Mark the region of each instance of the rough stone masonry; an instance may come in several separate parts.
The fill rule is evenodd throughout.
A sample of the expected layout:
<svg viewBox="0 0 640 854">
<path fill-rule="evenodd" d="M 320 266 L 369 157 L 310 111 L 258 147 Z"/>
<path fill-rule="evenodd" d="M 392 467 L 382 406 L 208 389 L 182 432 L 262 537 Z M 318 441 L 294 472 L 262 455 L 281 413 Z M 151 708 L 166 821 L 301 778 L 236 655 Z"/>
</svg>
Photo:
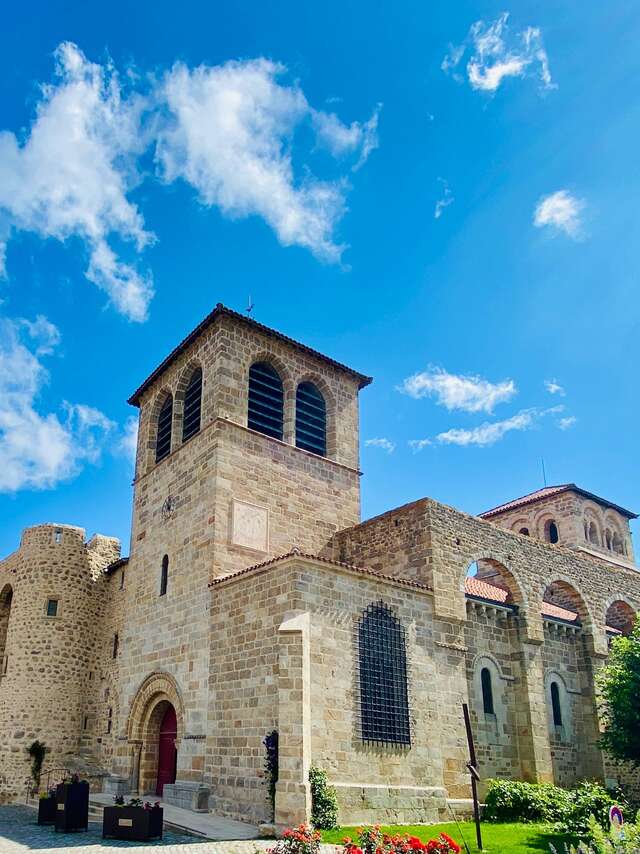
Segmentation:
<svg viewBox="0 0 640 854">
<path fill-rule="evenodd" d="M 547 488 L 474 517 L 426 498 L 360 523 L 358 394 L 371 379 L 220 304 L 161 364 L 129 400 L 140 411 L 130 555 L 123 559 L 118 541 L 65 524 L 42 524 L 23 531 L 18 549 L 0 563 L 0 802 L 23 795 L 30 768 L 26 748 L 37 738 L 49 746 L 45 768 L 79 769 L 104 791 L 158 793 L 169 802 L 249 821 L 284 825 L 309 819 L 309 767 L 325 768 L 338 793 L 341 822 L 423 822 L 446 818 L 449 804 L 464 812 L 469 794 L 462 702 L 470 706 L 482 776 L 574 783 L 583 778 L 634 784 L 631 772 L 608 761 L 595 744 L 600 733 L 593 677 L 607 657 L 610 638 L 628 631 L 640 603 L 640 576 L 635 568 L 628 524 L 635 514 L 570 483 Z M 273 805 L 268 798 L 263 739 L 275 729 L 279 735 L 279 776 Z"/>
</svg>

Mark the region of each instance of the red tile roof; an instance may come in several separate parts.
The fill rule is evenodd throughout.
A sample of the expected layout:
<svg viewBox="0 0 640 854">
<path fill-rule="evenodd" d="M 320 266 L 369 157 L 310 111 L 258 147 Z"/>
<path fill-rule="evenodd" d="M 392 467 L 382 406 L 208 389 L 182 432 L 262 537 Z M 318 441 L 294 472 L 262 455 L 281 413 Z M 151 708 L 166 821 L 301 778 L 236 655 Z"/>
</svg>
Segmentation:
<svg viewBox="0 0 640 854">
<path fill-rule="evenodd" d="M 283 334 L 244 315 L 225 307 L 222 303 L 218 303 L 213 311 L 187 335 L 136 390 L 127 401 L 130 405 L 138 405 L 139 399 L 144 392 L 169 366 L 184 350 L 188 347 L 218 318 L 224 316 L 232 318 L 255 330 L 284 342 L 353 376 L 359 381 L 359 389 L 373 382 L 372 378 L 362 374 L 343 364 Z"/>
<path fill-rule="evenodd" d="M 479 517 L 486 519 L 499 514 L 569 491 L 575 492 L 602 505 L 615 510 L 630 519 L 637 518 L 637 514 L 585 490 L 572 483 L 553 486 L 548 486 L 493 508 L 480 514 Z"/>
<path fill-rule="evenodd" d="M 432 588 L 426 584 L 408 579 L 378 572 L 367 568 L 325 558 L 314 554 L 304 553 L 294 549 L 287 553 L 280 555 L 243 569 L 217 578 L 209 583 L 209 588 L 227 581 L 271 566 L 291 558 L 300 558 L 347 569 L 353 572 L 392 582 L 401 585 L 423 590 L 431 590 Z"/>
<path fill-rule="evenodd" d="M 491 584 L 484 580 L 473 577 L 467 577 L 465 580 L 465 592 L 468 596 L 485 600 L 503 605 L 509 604 L 509 591 L 503 589 Z M 578 614 L 562 607 L 547 602 L 543 602 L 541 612 L 545 616 L 563 620 L 567 622 L 576 622 L 578 619 Z"/>
</svg>

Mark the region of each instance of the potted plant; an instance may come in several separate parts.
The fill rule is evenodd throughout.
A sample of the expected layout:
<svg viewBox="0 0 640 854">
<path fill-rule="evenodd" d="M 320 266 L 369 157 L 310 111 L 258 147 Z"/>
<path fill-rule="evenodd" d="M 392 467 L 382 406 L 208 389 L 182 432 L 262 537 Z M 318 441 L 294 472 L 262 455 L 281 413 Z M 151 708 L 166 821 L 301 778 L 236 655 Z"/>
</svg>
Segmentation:
<svg viewBox="0 0 640 854">
<path fill-rule="evenodd" d="M 81 780 L 78 774 L 74 774 L 70 779 L 65 780 L 56 787 L 56 801 L 55 830 L 66 832 L 80 830 L 88 830 L 89 784 L 87 780 Z"/>
<path fill-rule="evenodd" d="M 55 824 L 57 800 L 56 799 L 56 788 L 52 787 L 46 792 L 41 793 L 39 797 L 38 814 L 37 824 L 42 825 Z"/>
<path fill-rule="evenodd" d="M 103 816 L 103 837 L 129 840 L 144 841 L 154 838 L 162 838 L 163 828 L 163 810 L 158 802 L 152 803 L 144 802 L 138 798 L 133 798 L 125 805 L 122 795 L 114 797 L 114 807 L 104 807 Z"/>
</svg>

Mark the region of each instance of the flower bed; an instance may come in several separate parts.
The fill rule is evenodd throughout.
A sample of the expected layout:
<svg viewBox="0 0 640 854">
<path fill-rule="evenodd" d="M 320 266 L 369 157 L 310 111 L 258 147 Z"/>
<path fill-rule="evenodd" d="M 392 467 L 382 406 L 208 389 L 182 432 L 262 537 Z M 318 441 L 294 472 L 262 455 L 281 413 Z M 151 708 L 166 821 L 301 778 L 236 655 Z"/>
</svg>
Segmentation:
<svg viewBox="0 0 640 854">
<path fill-rule="evenodd" d="M 419 838 L 406 834 L 388 835 L 381 832 L 379 825 L 359 829 L 355 840 L 349 837 L 343 839 L 344 854 L 417 854 L 424 851 L 430 854 L 459 854 L 461 847 L 445 833 L 440 833 L 437 838 L 422 842 Z M 321 834 L 304 824 L 296 828 L 286 830 L 276 845 L 268 850 L 268 854 L 318 854 Z"/>
</svg>

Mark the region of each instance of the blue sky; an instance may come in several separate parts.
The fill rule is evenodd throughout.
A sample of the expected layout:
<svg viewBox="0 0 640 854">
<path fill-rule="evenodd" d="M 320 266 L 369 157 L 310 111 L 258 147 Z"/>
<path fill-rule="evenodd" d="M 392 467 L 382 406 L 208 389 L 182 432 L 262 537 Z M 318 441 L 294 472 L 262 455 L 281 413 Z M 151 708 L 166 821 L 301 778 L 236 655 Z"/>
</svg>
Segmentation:
<svg viewBox="0 0 640 854">
<path fill-rule="evenodd" d="M 115 3 L 48 2 L 8 8 L 0 41 L 0 242 L 4 250 L 0 313 L 0 556 L 16 548 L 21 527 L 43 521 L 68 522 L 121 537 L 127 553 L 131 507 L 131 410 L 125 400 L 174 345 L 219 301 L 243 311 L 250 293 L 256 318 L 376 378 L 361 396 L 363 517 L 426 495 L 474 513 L 542 486 L 541 457 L 550 483 L 571 481 L 632 509 L 639 507 L 634 367 L 639 355 L 637 280 L 640 252 L 638 202 L 640 11 L 627 3 L 360 3 Z"/>
</svg>

